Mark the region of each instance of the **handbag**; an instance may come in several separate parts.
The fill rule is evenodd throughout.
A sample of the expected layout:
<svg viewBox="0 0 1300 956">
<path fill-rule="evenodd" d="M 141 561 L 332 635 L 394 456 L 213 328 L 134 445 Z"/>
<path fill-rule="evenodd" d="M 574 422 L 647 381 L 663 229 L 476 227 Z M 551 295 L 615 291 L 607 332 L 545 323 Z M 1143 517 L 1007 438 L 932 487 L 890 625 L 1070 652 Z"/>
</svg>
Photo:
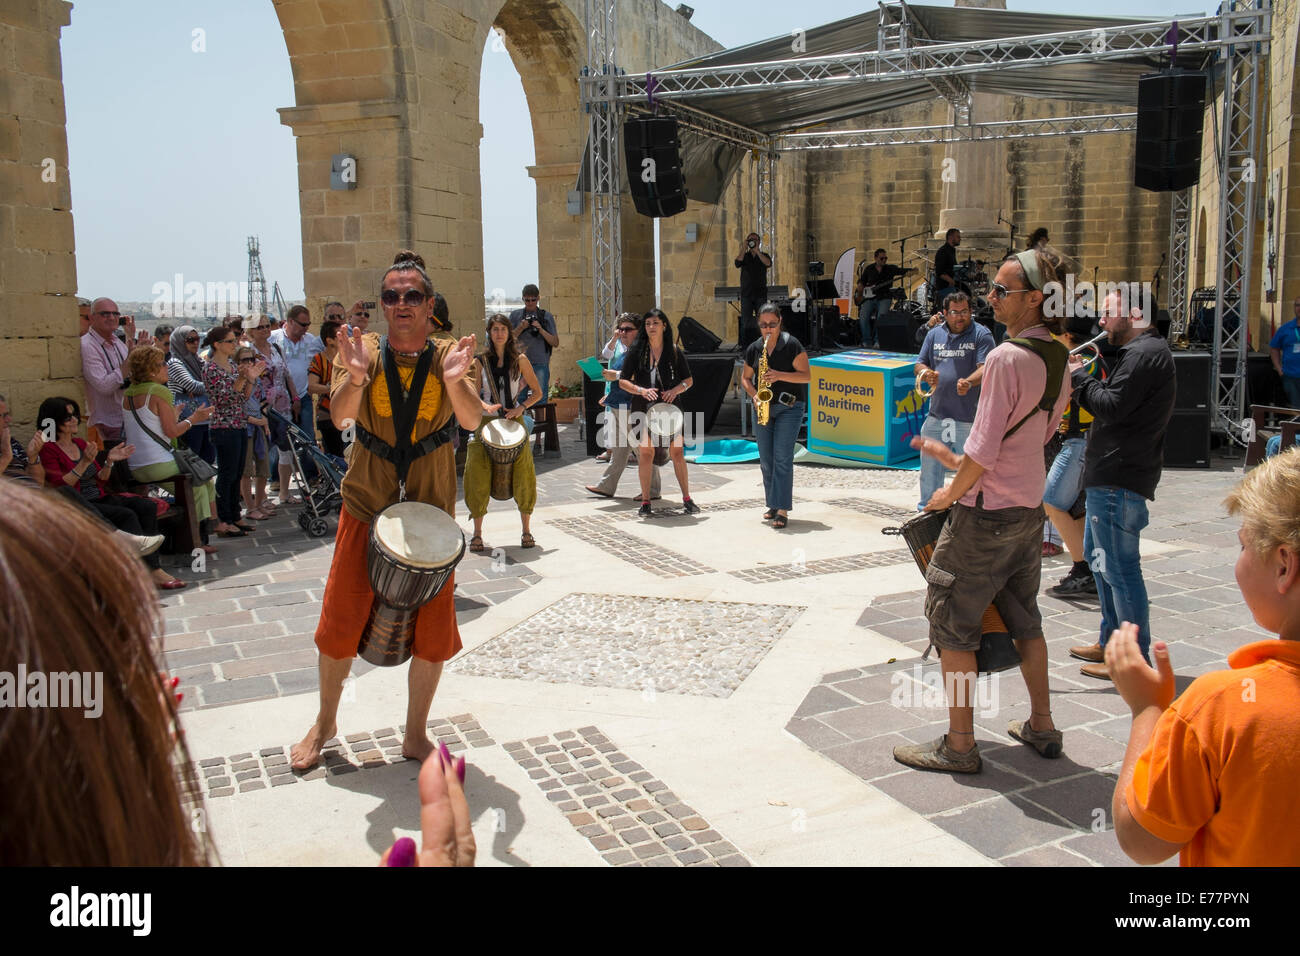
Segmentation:
<svg viewBox="0 0 1300 956">
<path fill-rule="evenodd" d="M 145 425 L 132 402 L 131 412 L 141 429 L 152 439 L 172 454 L 179 473 L 186 475 L 196 484 L 204 484 L 215 478 L 217 473 L 216 468 L 187 447 L 173 447 L 171 443 L 155 433 Z"/>
</svg>

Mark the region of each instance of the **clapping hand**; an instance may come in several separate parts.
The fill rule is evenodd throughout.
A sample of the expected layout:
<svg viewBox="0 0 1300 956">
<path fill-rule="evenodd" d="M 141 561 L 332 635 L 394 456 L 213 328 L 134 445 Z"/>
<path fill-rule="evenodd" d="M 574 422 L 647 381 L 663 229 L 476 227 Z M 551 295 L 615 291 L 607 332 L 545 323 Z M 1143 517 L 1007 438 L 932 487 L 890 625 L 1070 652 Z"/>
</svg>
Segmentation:
<svg viewBox="0 0 1300 956">
<path fill-rule="evenodd" d="M 135 451 L 135 446 L 130 444 L 120 444 L 115 446 L 107 453 L 106 460 L 106 464 L 109 464 L 128 459 Z"/>
<path fill-rule="evenodd" d="M 339 358 L 348 371 L 354 384 L 364 379 L 368 375 L 370 360 L 363 338 L 364 334 L 360 328 L 348 326 L 346 332 L 341 331 L 336 337 Z"/>
<path fill-rule="evenodd" d="M 34 461 L 38 458 L 45 443 L 43 435 L 40 430 L 36 430 L 26 448 L 26 453 L 30 461 Z M 6 432 L 4 444 L 6 448 L 9 446 L 7 428 Z"/>
<path fill-rule="evenodd" d="M 444 384 L 450 385 L 461 380 L 468 372 L 473 362 L 476 344 L 476 337 L 472 335 L 460 338 L 453 348 L 447 353 L 443 362 L 443 376 Z"/>
<path fill-rule="evenodd" d="M 192 426 L 204 423 L 210 418 L 213 410 L 210 405 L 204 405 L 189 414 L 189 418 Z"/>
<path fill-rule="evenodd" d="M 967 394 L 973 386 L 967 378 L 960 378 L 956 383 L 956 391 L 959 396 L 963 396 Z"/>
<path fill-rule="evenodd" d="M 1175 678 L 1166 642 L 1155 642 L 1151 648 L 1155 663 L 1155 668 L 1148 664 L 1141 654 L 1137 625 L 1125 621 L 1112 635 L 1105 648 L 1105 662 L 1108 672 L 1121 696 L 1135 715 L 1148 707 L 1167 708 L 1173 700 L 1176 692 Z"/>
</svg>

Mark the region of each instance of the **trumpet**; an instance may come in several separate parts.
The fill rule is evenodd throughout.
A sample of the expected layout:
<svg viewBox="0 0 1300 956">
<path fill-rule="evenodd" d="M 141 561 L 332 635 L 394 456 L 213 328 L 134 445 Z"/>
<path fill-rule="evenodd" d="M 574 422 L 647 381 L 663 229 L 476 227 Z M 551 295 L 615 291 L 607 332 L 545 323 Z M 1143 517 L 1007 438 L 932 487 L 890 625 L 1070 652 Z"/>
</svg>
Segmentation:
<svg viewBox="0 0 1300 956">
<path fill-rule="evenodd" d="M 1069 355 L 1073 356 L 1079 354 L 1090 351 L 1092 355 L 1084 360 L 1089 363 L 1100 359 L 1100 350 L 1096 343 L 1107 337 L 1108 332 L 1103 331 L 1092 339 L 1069 351 Z"/>
</svg>

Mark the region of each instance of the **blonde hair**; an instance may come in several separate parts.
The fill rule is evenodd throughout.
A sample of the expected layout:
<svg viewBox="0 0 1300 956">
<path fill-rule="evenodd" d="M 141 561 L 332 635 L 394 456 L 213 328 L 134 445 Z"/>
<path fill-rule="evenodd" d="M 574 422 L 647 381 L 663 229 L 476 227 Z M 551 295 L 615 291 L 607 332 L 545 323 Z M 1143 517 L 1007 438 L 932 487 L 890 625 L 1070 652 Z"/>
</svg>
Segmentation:
<svg viewBox="0 0 1300 956">
<path fill-rule="evenodd" d="M 1248 473 L 1224 501 L 1229 515 L 1241 514 L 1243 536 L 1247 544 L 1258 554 L 1266 555 L 1282 545 L 1300 553 L 1300 447 L 1293 447 L 1268 459 Z"/>
<path fill-rule="evenodd" d="M 143 383 L 151 381 L 152 373 L 165 364 L 166 354 L 160 349 L 152 345 L 143 345 L 132 349 L 127 358 L 126 365 L 128 376 L 133 383 Z"/>
</svg>

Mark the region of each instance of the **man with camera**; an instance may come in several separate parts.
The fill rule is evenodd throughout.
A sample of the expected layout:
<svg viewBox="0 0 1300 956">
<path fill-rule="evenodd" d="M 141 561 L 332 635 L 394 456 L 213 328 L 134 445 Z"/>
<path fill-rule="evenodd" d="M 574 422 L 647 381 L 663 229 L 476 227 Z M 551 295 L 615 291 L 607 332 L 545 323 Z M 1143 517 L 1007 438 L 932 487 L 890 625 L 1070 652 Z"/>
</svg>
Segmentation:
<svg viewBox="0 0 1300 956">
<path fill-rule="evenodd" d="M 539 383 L 543 403 L 549 400 L 550 358 L 552 351 L 558 344 L 558 335 L 554 316 L 539 306 L 540 291 L 537 285 L 529 284 L 522 289 L 523 308 L 513 311 L 509 317 L 518 347 L 531 364 Z"/>
<path fill-rule="evenodd" d="M 98 298 L 91 304 L 90 329 L 80 340 L 81 359 L 86 387 L 88 410 L 87 426 L 97 431 L 101 445 L 106 449 L 121 442 L 123 426 L 121 391 L 128 385 L 123 367 L 130 348 L 152 342 L 152 337 L 145 331 L 135 334 L 133 317 L 126 322 L 130 346 L 114 335 L 124 320 L 116 303 L 109 298 Z"/>
<path fill-rule="evenodd" d="M 741 311 L 738 327 L 737 347 L 742 351 L 752 342 L 758 339 L 757 316 L 759 307 L 767 301 L 767 270 L 772 264 L 771 256 L 760 249 L 760 236 L 752 231 L 746 238 L 744 247 L 739 251 L 734 263 L 741 271 L 740 293 Z"/>
</svg>

